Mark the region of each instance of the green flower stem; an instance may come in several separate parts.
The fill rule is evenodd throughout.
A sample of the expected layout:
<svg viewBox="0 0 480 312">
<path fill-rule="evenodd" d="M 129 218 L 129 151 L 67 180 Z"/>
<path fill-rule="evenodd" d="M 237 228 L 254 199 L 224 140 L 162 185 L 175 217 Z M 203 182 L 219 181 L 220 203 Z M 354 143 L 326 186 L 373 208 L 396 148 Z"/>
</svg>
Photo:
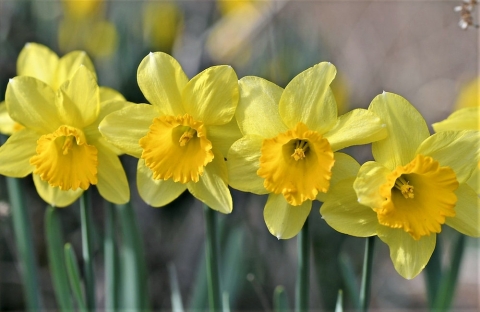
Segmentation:
<svg viewBox="0 0 480 312">
<path fill-rule="evenodd" d="M 442 252 L 441 245 L 441 239 L 439 235 L 437 235 L 437 240 L 435 248 L 430 259 L 425 268 L 425 273 L 427 295 L 430 309 L 434 308 L 435 301 L 442 278 L 442 269 L 441 256 Z"/>
<path fill-rule="evenodd" d="M 62 232 L 59 218 L 57 210 L 48 205 L 45 216 L 45 228 L 50 270 L 56 298 L 60 311 L 67 312 L 74 311 L 73 303 L 70 292 L 70 286 L 65 262 Z"/>
<path fill-rule="evenodd" d="M 28 212 L 24 203 L 19 179 L 7 177 L 6 179 L 11 209 L 12 218 L 18 255 L 22 274 L 21 275 L 23 282 L 27 307 L 29 311 L 37 311 L 41 310 L 41 305 L 40 290 L 38 285 L 37 268 L 30 220 L 28 216 Z"/>
<path fill-rule="evenodd" d="M 369 304 L 370 300 L 371 282 L 372 269 L 374 248 L 375 236 L 370 237 L 366 238 L 365 250 L 363 267 L 362 272 L 362 277 L 360 293 L 360 298 L 361 311 L 366 312 L 368 311 Z"/>
<path fill-rule="evenodd" d="M 309 224 L 308 218 L 307 218 L 300 233 L 299 232 L 297 240 L 298 252 L 297 281 L 296 283 L 295 302 L 295 312 L 304 312 L 308 311 L 309 297 L 309 271 L 310 247 Z"/>
<path fill-rule="evenodd" d="M 211 312 L 216 312 L 221 311 L 221 296 L 219 280 L 219 273 L 217 243 L 216 212 L 208 207 L 207 205 L 204 205 L 204 211 L 206 231 L 206 238 L 205 240 L 206 244 L 205 249 L 207 269 L 208 289 L 209 306 Z"/>
<path fill-rule="evenodd" d="M 93 238 L 92 240 L 93 223 L 91 217 L 91 211 L 90 198 L 87 191 L 84 191 L 80 199 L 81 221 L 82 247 L 82 252 L 84 263 L 84 275 L 86 298 L 86 304 L 89 311 L 95 311 L 95 279 L 93 261 Z"/>
<path fill-rule="evenodd" d="M 118 307 L 117 302 L 117 283 L 116 276 L 118 263 L 116 246 L 115 243 L 115 212 L 113 204 L 105 201 L 105 219 L 106 217 L 105 225 L 104 248 L 105 286 L 105 311 L 116 311 Z"/>
<path fill-rule="evenodd" d="M 450 263 L 450 269 L 443 275 L 435 300 L 435 304 L 432 311 L 444 312 L 449 311 L 450 306 L 454 297 L 460 266 L 464 253 L 466 236 L 460 233 L 458 239 L 456 242 L 453 249 L 452 256 Z"/>
<path fill-rule="evenodd" d="M 134 211 L 129 203 L 124 205 L 116 205 L 116 211 L 120 221 L 122 231 L 121 236 L 122 243 L 120 249 L 120 264 L 121 279 L 120 306 L 118 310 L 131 312 L 142 311 L 146 311 L 148 306 L 147 302 L 146 271 L 144 256 L 143 246 L 139 230 L 136 221 Z"/>
</svg>

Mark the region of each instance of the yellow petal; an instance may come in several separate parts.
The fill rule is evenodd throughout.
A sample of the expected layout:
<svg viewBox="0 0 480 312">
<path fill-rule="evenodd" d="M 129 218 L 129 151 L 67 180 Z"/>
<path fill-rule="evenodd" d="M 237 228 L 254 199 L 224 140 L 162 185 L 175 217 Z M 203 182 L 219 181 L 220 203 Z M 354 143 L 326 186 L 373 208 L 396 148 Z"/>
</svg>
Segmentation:
<svg viewBox="0 0 480 312">
<path fill-rule="evenodd" d="M 148 55 L 143 59 L 138 68 L 137 75 L 138 84 L 142 92 L 148 101 L 157 108 L 161 115 L 180 115 L 185 113 L 182 102 L 181 92 L 187 84 L 188 80 L 179 63 L 172 57 L 167 54 L 160 52 L 155 52 Z"/>
<path fill-rule="evenodd" d="M 334 96 L 329 86 L 336 74 L 336 69 L 334 65 L 330 63 L 322 62 L 304 71 L 295 77 L 286 87 L 281 97 L 279 104 L 279 111 L 283 121 L 289 128 L 294 128 L 299 121 L 306 124 L 309 128 L 322 134 L 328 132 L 335 124 L 337 120 L 337 107 Z"/>
<path fill-rule="evenodd" d="M 227 168 L 224 159 L 218 154 L 216 152 L 213 161 L 206 166 L 204 171 L 198 182 L 189 182 L 187 185 L 188 189 L 192 195 L 204 203 L 210 208 L 225 214 L 231 213 L 233 208 L 233 204 L 227 181 Z"/>
<path fill-rule="evenodd" d="M 211 142 L 207 139 L 204 125 L 201 122 L 194 120 L 190 115 L 186 114 L 183 116 L 164 116 L 155 118 L 152 123 L 146 136 L 140 139 L 139 143 L 143 150 L 141 158 L 145 160 L 145 164 L 154 172 L 154 179 L 173 179 L 174 182 L 186 183 L 191 181 L 197 182 L 205 167 L 213 158 L 212 146 Z"/>
<path fill-rule="evenodd" d="M 100 103 L 112 100 L 123 101 L 125 101 L 125 99 L 121 93 L 111 88 L 101 86 L 99 89 Z"/>
<path fill-rule="evenodd" d="M 445 218 L 455 216 L 454 208 L 457 201 L 457 197 L 454 192 L 459 186 L 452 168 L 440 166 L 438 162 L 427 156 L 417 155 L 415 159 L 405 166 L 400 166 L 387 176 L 387 182 L 380 187 L 380 194 L 385 200 L 380 207 L 372 207 L 377 213 L 379 224 L 393 228 L 401 228 L 416 240 L 422 237 L 441 232 L 441 225 L 445 223 Z"/>
<path fill-rule="evenodd" d="M 88 56 L 84 51 L 73 51 L 60 58 L 57 66 L 54 79 L 51 84 L 52 88 L 56 91 L 66 80 L 70 80 L 78 69 L 82 65 L 92 72 L 92 75 L 96 78 L 95 70 L 94 66 L 92 62 Z"/>
<path fill-rule="evenodd" d="M 333 128 L 323 136 L 328 139 L 333 151 L 337 151 L 349 146 L 365 144 L 384 139 L 387 135 L 386 125 L 382 121 L 382 120 L 373 113 L 364 109 L 356 109 L 346 114 L 339 117 L 337 122 Z"/>
<path fill-rule="evenodd" d="M 54 81 L 55 73 L 58 65 L 59 59 L 57 55 L 47 47 L 36 43 L 27 43 L 20 53 L 17 62 L 17 75 L 22 76 L 28 76 L 36 78 L 53 87 L 52 82 Z"/>
<path fill-rule="evenodd" d="M 117 97 L 108 100 L 100 103 L 100 108 L 99 112 L 95 121 L 83 129 L 85 134 L 89 139 L 94 138 L 96 139 L 101 136 L 99 129 L 99 125 L 102 120 L 107 116 L 112 113 L 128 107 L 133 104 L 121 99 L 117 99 Z"/>
<path fill-rule="evenodd" d="M 5 102 L 1 102 L 0 105 L 0 133 L 7 135 L 11 135 L 12 134 L 16 131 L 20 130 L 24 127 L 18 123 L 13 120 L 8 113 L 7 109 L 6 104 Z"/>
<path fill-rule="evenodd" d="M 476 170 L 475 169 L 470 178 L 467 182 L 468 185 L 474 189 L 477 194 L 480 194 L 480 161 L 479 163 Z"/>
<path fill-rule="evenodd" d="M 443 131 L 433 135 L 424 141 L 419 147 L 417 151 L 417 154 L 427 155 L 439 162 L 441 166 L 447 166 L 453 169 L 459 183 L 466 182 L 476 168 L 478 163 L 480 160 L 480 131 Z"/>
<path fill-rule="evenodd" d="M 137 167 L 137 186 L 140 197 L 149 205 L 153 207 L 161 207 L 170 203 L 183 193 L 187 188 L 186 184 L 185 184 L 171 180 L 157 180 L 153 179 L 153 172 L 149 168 L 145 166 L 145 162 L 143 159 L 139 159 Z"/>
<path fill-rule="evenodd" d="M 285 132 L 289 129 L 284 125 L 280 115 L 278 105 L 283 89 L 273 83 L 258 77 L 249 76 L 239 80 L 240 98 L 236 113 L 236 117 L 240 129 L 244 135 L 252 134 L 267 138 L 271 138 L 276 136 L 280 133 Z"/>
<path fill-rule="evenodd" d="M 62 126 L 53 133 L 41 136 L 37 142 L 36 154 L 30 159 L 30 163 L 35 167 L 34 174 L 38 174 L 42 179 L 54 187 L 58 187 L 62 190 L 75 190 L 78 188 L 85 190 L 92 184 L 97 184 L 97 171 L 98 163 L 96 147 L 87 143 L 84 134 L 79 130 L 75 128 L 67 126 Z"/>
<path fill-rule="evenodd" d="M 123 167 L 117 155 L 102 145 L 98 142 L 94 145 L 97 147 L 98 153 L 98 180 L 97 187 L 101 196 L 110 202 L 117 204 L 126 204 L 130 199 L 130 191 L 126 175 Z"/>
<path fill-rule="evenodd" d="M 393 170 L 398 166 L 405 165 L 411 161 L 415 156 L 415 152 L 417 148 L 429 135 L 429 131 L 424 119 L 416 109 L 404 98 L 396 94 L 384 92 L 373 99 L 368 110 L 374 112 L 377 116 L 381 118 L 386 125 L 388 135 L 385 139 L 372 143 L 372 152 L 375 160 L 387 168 Z"/>
<path fill-rule="evenodd" d="M 209 126 L 207 130 L 208 132 L 208 137 L 215 149 L 219 151 L 225 158 L 228 153 L 228 151 L 233 143 L 242 137 L 242 135 L 239 129 L 236 119 L 232 118 L 230 122 L 224 125 L 216 126 Z"/>
<path fill-rule="evenodd" d="M 360 168 L 359 163 L 352 157 L 348 155 L 343 153 L 338 152 L 334 154 L 335 162 L 332 171 L 332 176 L 330 182 L 330 188 L 340 181 L 351 178 L 355 178 Z M 318 192 L 316 199 L 322 202 L 324 202 L 328 193 L 324 193 Z"/>
<path fill-rule="evenodd" d="M 382 226 L 378 226 L 377 231 L 379 238 L 389 246 L 391 259 L 397 272 L 403 277 L 407 279 L 411 279 L 418 275 L 425 267 L 431 256 L 435 247 L 436 241 L 436 234 L 432 234 L 428 236 L 424 236 L 419 240 L 415 240 L 407 233 L 400 229 L 393 229 Z"/>
<path fill-rule="evenodd" d="M 456 215 L 453 217 L 446 217 L 446 223 L 447 225 L 466 235 L 476 237 L 480 237 L 480 198 L 472 188 L 466 184 L 461 184 L 455 193 L 456 193 L 458 200 L 455 209 Z"/>
<path fill-rule="evenodd" d="M 455 104 L 455 109 L 460 109 L 464 107 L 471 107 L 480 106 L 479 89 L 480 82 L 480 78 L 476 78 L 471 81 L 462 88 Z"/>
<path fill-rule="evenodd" d="M 227 165 L 229 177 L 229 184 L 234 188 L 242 191 L 255 193 L 256 194 L 267 194 L 268 192 L 263 185 L 264 179 L 257 175 L 257 172 L 260 167 L 260 160 L 263 138 L 253 135 L 247 135 L 234 143 L 230 149 L 227 158 Z"/>
<path fill-rule="evenodd" d="M 454 131 L 465 130 L 480 130 L 480 107 L 467 107 L 459 110 L 453 113 L 446 119 L 440 122 L 432 124 L 433 129 L 437 132 L 452 130 Z"/>
<path fill-rule="evenodd" d="M 142 104 L 137 104 L 129 103 L 126 108 L 114 112 L 105 117 L 100 123 L 99 130 L 106 139 L 109 142 L 126 153 L 140 159 L 142 153 L 142 149 L 139 144 L 139 140 L 148 133 L 149 127 L 152 123 L 154 118 L 158 117 L 158 113 L 152 105 Z"/>
<path fill-rule="evenodd" d="M 94 75 L 84 66 L 80 66 L 71 79 L 64 83 L 60 88 L 62 96 L 58 101 L 59 108 L 61 117 L 64 123 L 74 127 L 81 128 L 89 125 L 95 121 L 99 113 L 100 107 L 99 89 Z"/>
<path fill-rule="evenodd" d="M 310 200 L 304 201 L 300 206 L 293 206 L 289 204 L 281 194 L 270 194 L 264 209 L 264 216 L 265 222 L 270 233 L 279 239 L 289 239 L 297 235 L 302 228 L 310 212 L 312 203 Z"/>
<path fill-rule="evenodd" d="M 206 125 L 222 125 L 228 123 L 234 115 L 238 102 L 239 95 L 238 86 L 238 79 L 233 69 L 228 65 L 211 67 L 203 71 L 191 79 L 185 87 L 182 94 L 185 111 L 195 119 L 201 121 Z"/>
<path fill-rule="evenodd" d="M 353 185 L 355 177 L 343 180 L 332 186 L 326 196 L 326 200 L 322 205 L 320 209 L 320 213 L 325 221 L 335 230 L 342 233 L 359 237 L 366 237 L 376 235 L 376 231 L 378 224 L 377 215 L 371 208 L 358 203 L 357 197 Z"/>
<path fill-rule="evenodd" d="M 387 181 L 387 176 L 391 173 L 387 168 L 376 162 L 370 161 L 363 164 L 359 170 L 357 178 L 354 183 L 354 188 L 357 194 L 358 199 L 359 203 L 367 206 L 373 208 L 380 207 L 385 199 L 380 193 L 380 189 Z"/>
<path fill-rule="evenodd" d="M 33 178 L 36 189 L 38 193 L 43 200 L 48 203 L 54 207 L 65 207 L 70 205 L 78 199 L 84 191 L 83 189 L 79 188 L 75 191 L 73 190 L 63 191 L 59 188 L 50 186 L 48 182 L 42 180 L 38 175 L 34 174 Z"/>
<path fill-rule="evenodd" d="M 8 139 L 0 148 L 0 174 L 12 177 L 24 177 L 32 172 L 34 168 L 30 163 L 29 160 L 35 154 L 36 144 L 39 135 L 33 131 L 26 129 L 13 133 Z"/>
<path fill-rule="evenodd" d="M 49 133 L 54 131 L 61 126 L 61 119 L 58 113 L 55 103 L 55 95 L 53 90 L 48 85 L 37 79 L 23 76 L 19 76 L 10 80 L 8 84 L 5 97 L 8 111 L 11 118 L 26 127 L 40 133 Z"/>
<path fill-rule="evenodd" d="M 295 128 L 279 135 L 272 139 L 265 139 L 262 144 L 260 163 L 260 167 L 256 174 L 265 179 L 264 185 L 267 190 L 276 194 L 283 194 L 288 203 L 295 206 L 300 205 L 307 200 L 314 200 L 319 192 L 326 193 L 329 187 L 331 176 L 331 172 L 334 162 L 334 155 L 330 148 L 328 141 L 317 132 L 309 130 L 306 125 L 299 123 Z"/>
</svg>

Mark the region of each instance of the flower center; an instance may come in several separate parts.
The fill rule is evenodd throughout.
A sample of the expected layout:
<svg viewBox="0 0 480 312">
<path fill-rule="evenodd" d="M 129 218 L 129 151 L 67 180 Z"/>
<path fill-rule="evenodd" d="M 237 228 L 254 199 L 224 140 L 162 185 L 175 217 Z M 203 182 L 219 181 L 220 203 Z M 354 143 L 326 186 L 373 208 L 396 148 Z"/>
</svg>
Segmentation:
<svg viewBox="0 0 480 312">
<path fill-rule="evenodd" d="M 295 128 L 283 133 L 272 139 L 265 139 L 262 144 L 260 163 L 260 167 L 257 171 L 257 174 L 264 179 L 264 185 L 267 190 L 276 194 L 283 194 L 288 203 L 295 206 L 300 205 L 307 200 L 314 200 L 319 192 L 327 192 L 330 184 L 331 172 L 334 162 L 334 155 L 327 140 L 318 132 L 309 130 L 307 126 L 302 123 L 298 123 Z"/>
<path fill-rule="evenodd" d="M 187 183 L 192 181 L 197 182 L 202 174 L 206 165 L 213 160 L 212 143 L 207 139 L 205 127 L 202 122 L 194 120 L 192 116 L 186 114 L 182 116 L 163 116 L 155 118 L 149 128 L 147 135 L 140 139 L 139 143 L 143 150 L 141 158 L 145 160 L 145 165 L 152 170 L 154 179 L 161 179 L 165 180 L 172 179 L 176 182 Z"/>
<path fill-rule="evenodd" d="M 414 187 L 411 185 L 409 185 L 409 181 L 406 181 L 404 177 L 400 176 L 395 182 L 395 183 L 394 187 L 399 190 L 400 190 L 403 196 L 408 199 L 413 199 L 414 197 L 414 191 L 413 193 Z"/>
<path fill-rule="evenodd" d="M 308 147 L 308 141 L 299 140 L 297 141 L 296 141 L 294 153 L 290 156 L 292 157 L 297 161 L 305 158 L 305 152 L 307 151 Z"/>
<path fill-rule="evenodd" d="M 387 182 L 381 186 L 380 191 L 385 200 L 381 207 L 374 208 L 380 224 L 393 228 L 401 228 L 412 236 L 416 241 L 423 236 L 441 232 L 441 225 L 445 223 L 445 218 L 455 216 L 454 208 L 457 200 L 455 192 L 459 185 L 454 172 L 450 167 L 440 167 L 439 163 L 428 156 L 418 155 L 410 163 L 404 166 L 398 166 L 387 178 Z"/>
<path fill-rule="evenodd" d="M 87 144 L 84 133 L 79 129 L 68 126 L 61 126 L 53 133 L 41 136 L 37 142 L 36 155 L 30 158 L 30 162 L 35 168 L 33 173 L 39 175 L 42 180 L 46 181 L 53 187 L 58 187 L 62 190 L 75 190 L 80 187 L 85 190 L 92 184 L 97 184 L 97 167 L 98 163 L 97 156 L 97 150 L 95 146 Z"/>
</svg>

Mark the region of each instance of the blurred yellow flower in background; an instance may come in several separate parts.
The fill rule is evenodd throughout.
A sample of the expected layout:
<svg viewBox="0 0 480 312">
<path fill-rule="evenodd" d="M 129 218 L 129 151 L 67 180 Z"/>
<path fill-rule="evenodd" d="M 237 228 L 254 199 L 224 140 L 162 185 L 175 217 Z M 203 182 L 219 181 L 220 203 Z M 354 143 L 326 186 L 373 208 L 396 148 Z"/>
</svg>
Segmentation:
<svg viewBox="0 0 480 312">
<path fill-rule="evenodd" d="M 22 177 L 32 173 L 36 188 L 41 198 L 53 206 L 62 207 L 72 204 L 90 185 L 97 185 L 100 194 L 110 202 L 121 204 L 129 202 L 129 190 L 126 176 L 116 152 L 103 138 L 98 130 L 98 125 L 105 115 L 123 107 L 126 103 L 121 95 L 109 88 L 101 95 L 94 73 L 81 64 L 69 79 L 59 86 L 56 90 L 41 80 L 28 76 L 18 76 L 10 80 L 6 93 L 6 107 L 12 119 L 24 126 L 21 130 L 14 132 L 0 149 L 0 173 L 7 176 Z"/>
<path fill-rule="evenodd" d="M 156 51 L 164 51 L 166 52 L 171 50 L 182 26 L 183 22 L 183 15 L 175 1 L 167 1 L 155 2 L 147 1 L 143 7 L 143 35 L 146 45 Z"/>
<path fill-rule="evenodd" d="M 336 69 L 332 64 L 323 62 L 308 69 L 298 75 L 283 89 L 268 81 L 257 77 L 245 77 L 240 80 L 240 99 L 236 114 L 236 118 L 243 137 L 232 145 L 227 157 L 230 185 L 237 189 L 258 194 L 269 194 L 264 211 L 264 218 L 270 232 L 278 238 L 287 239 L 298 234 L 310 212 L 313 199 L 323 200 L 332 180 L 341 179 L 343 172 L 348 172 L 353 160 L 348 155 L 335 152 L 349 146 L 368 143 L 383 138 L 386 134 L 381 121 L 376 115 L 363 109 L 357 109 L 338 117 L 337 106 L 330 85 L 336 74 Z"/>
<path fill-rule="evenodd" d="M 62 0 L 62 4 L 64 9 L 64 17 L 60 22 L 58 36 L 58 41 L 60 50 L 65 52 L 77 49 L 84 50 L 90 55 L 96 58 L 109 57 L 116 51 L 118 44 L 118 34 L 114 24 L 105 19 L 104 14 L 104 0 L 84 0 L 80 1 L 70 0 Z"/>
<path fill-rule="evenodd" d="M 464 234 L 476 237 L 480 236 L 479 217 L 479 199 L 474 191 L 466 182 L 471 175 L 480 156 L 480 133 L 476 131 L 446 131 L 430 136 L 425 120 L 412 105 L 399 95 L 384 92 L 373 100 L 369 109 L 387 123 L 388 138 L 372 143 L 372 150 L 375 161 L 369 161 L 362 165 L 356 179 L 352 178 L 339 183 L 329 192 L 320 212 L 325 221 L 337 231 L 354 236 L 366 237 L 376 235 L 389 246 L 391 259 L 398 273 L 407 279 L 411 279 L 420 273 L 428 262 L 436 244 L 436 234 L 441 232 L 441 226 L 445 224 Z"/>
<path fill-rule="evenodd" d="M 144 104 L 132 104 L 128 107 L 107 116 L 100 125 L 100 131 L 110 142 L 127 153 L 139 159 L 137 170 L 137 184 L 140 195 L 145 202 L 154 207 L 164 206 L 172 201 L 188 188 L 191 194 L 214 210 L 226 213 L 232 212 L 232 200 L 228 185 L 227 169 L 224 158 L 231 144 L 241 136 L 233 116 L 238 100 L 238 79 L 233 69 L 229 66 L 218 66 L 210 67 L 189 80 L 178 62 L 168 54 L 157 52 L 150 54 L 143 59 L 138 68 L 137 77 L 140 89 L 152 105 Z"/>
</svg>

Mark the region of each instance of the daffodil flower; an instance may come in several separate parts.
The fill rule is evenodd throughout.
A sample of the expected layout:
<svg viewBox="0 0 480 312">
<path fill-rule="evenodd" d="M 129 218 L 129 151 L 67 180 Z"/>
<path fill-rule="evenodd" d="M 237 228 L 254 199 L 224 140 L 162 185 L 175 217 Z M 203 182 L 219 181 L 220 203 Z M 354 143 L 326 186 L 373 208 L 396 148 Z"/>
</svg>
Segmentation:
<svg viewBox="0 0 480 312">
<path fill-rule="evenodd" d="M 264 211 L 264 218 L 270 232 L 278 238 L 287 239 L 296 235 L 301 229 L 311 209 L 312 200 L 318 199 L 322 201 L 332 181 L 341 178 L 343 173 L 351 164 L 351 157 L 337 151 L 352 145 L 368 143 L 383 138 L 386 134 L 382 121 L 374 114 L 364 109 L 357 109 L 338 117 L 335 99 L 329 86 L 336 74 L 336 68 L 330 63 L 320 63 L 296 76 L 284 89 L 266 80 L 256 77 L 244 77 L 239 81 L 240 91 L 240 99 L 236 114 L 236 118 L 243 137 L 232 145 L 227 157 L 230 185 L 237 189 L 258 194 L 269 194 Z"/>
<path fill-rule="evenodd" d="M 337 231 L 354 236 L 365 237 L 376 235 L 389 246 L 391 259 L 397 272 L 405 278 L 410 279 L 418 275 L 427 264 L 436 244 L 436 234 L 440 233 L 444 224 L 449 226 L 464 234 L 476 237 L 480 236 L 479 215 L 479 199 L 474 191 L 466 182 L 472 173 L 480 156 L 480 133 L 476 131 L 445 131 L 430 136 L 426 123 L 416 109 L 406 99 L 391 93 L 383 93 L 373 100 L 369 109 L 387 123 L 388 137 L 372 144 L 372 150 L 375 161 L 369 161 L 362 165 L 357 176 L 341 181 L 332 188 L 320 210 L 321 214 L 325 221 Z"/>
<path fill-rule="evenodd" d="M 433 129 L 437 132 L 446 131 L 475 130 L 480 131 L 480 106 L 467 106 L 468 107 L 461 108 L 454 112 L 446 119 L 440 122 L 432 124 Z M 467 182 L 479 195 L 480 193 L 480 162 L 478 162 L 476 169 L 470 178 Z M 470 90 L 469 96 L 475 97 L 477 105 L 478 105 L 478 93 L 473 94 Z M 467 96 L 462 93 L 459 97 L 467 100 L 466 97 Z M 478 86 L 478 80 L 475 80 L 476 86 Z M 474 99 L 470 99 L 471 105 L 474 101 Z M 478 87 L 474 90 L 478 91 Z"/>
<path fill-rule="evenodd" d="M 85 52 L 81 51 L 73 51 L 60 58 L 52 51 L 47 47 L 43 45 L 35 43 L 27 43 L 20 53 L 16 64 L 18 76 L 28 76 L 36 78 L 44 82 L 55 90 L 59 88 L 62 83 L 71 78 L 80 65 L 83 65 L 94 72 L 94 67 L 91 61 Z M 0 104 L 0 133 L 10 135 L 14 132 L 23 128 L 23 126 L 11 118 L 8 114 L 5 101 Z"/>
<path fill-rule="evenodd" d="M 140 195 L 145 202 L 154 207 L 164 206 L 172 201 L 187 189 L 198 199 L 213 209 L 225 213 L 232 212 L 232 198 L 228 188 L 227 167 L 224 158 L 231 144 L 241 136 L 233 116 L 238 102 L 238 79 L 233 69 L 228 66 L 215 66 L 205 70 L 189 80 L 176 60 L 166 53 L 151 53 L 143 59 L 139 66 L 137 76 L 139 86 L 148 101 L 152 104 L 133 104 L 124 109 L 109 115 L 100 125 L 100 131 L 107 139 L 126 153 L 139 158 L 137 170 L 137 184 Z"/>
<path fill-rule="evenodd" d="M 91 185 L 96 185 L 101 195 L 111 202 L 121 204 L 129 201 L 129 189 L 125 173 L 116 152 L 109 143 L 105 141 L 98 130 L 98 125 L 105 115 L 123 107 L 127 104 L 120 95 L 112 90 L 106 90 L 101 97 L 94 74 L 83 65 L 76 70 L 72 77 L 61 85 L 56 92 L 44 82 L 35 78 L 26 76 L 18 76 L 10 80 L 6 92 L 6 104 L 8 112 L 12 119 L 25 127 L 21 130 L 14 132 L 0 149 L 0 174 L 15 177 L 23 177 L 32 173 L 37 192 L 44 200 L 54 206 L 63 207 L 72 203 Z"/>
</svg>

